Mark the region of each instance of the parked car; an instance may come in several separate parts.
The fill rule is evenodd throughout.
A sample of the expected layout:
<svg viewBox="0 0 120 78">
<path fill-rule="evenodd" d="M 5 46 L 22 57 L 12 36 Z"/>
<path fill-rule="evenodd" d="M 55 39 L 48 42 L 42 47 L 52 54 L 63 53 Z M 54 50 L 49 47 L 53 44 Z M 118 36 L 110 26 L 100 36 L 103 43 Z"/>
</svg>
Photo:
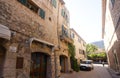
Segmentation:
<svg viewBox="0 0 120 78">
<path fill-rule="evenodd" d="M 80 65 L 80 70 L 90 70 L 94 69 L 93 62 L 92 60 L 85 60 L 81 62 Z"/>
</svg>

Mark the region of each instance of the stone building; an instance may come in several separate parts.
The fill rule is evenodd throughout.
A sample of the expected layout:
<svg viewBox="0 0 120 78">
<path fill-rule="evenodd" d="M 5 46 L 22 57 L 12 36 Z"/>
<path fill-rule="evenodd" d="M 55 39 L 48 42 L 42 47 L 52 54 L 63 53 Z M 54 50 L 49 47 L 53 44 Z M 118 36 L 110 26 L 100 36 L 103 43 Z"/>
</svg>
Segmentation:
<svg viewBox="0 0 120 78">
<path fill-rule="evenodd" d="M 75 47 L 75 57 L 77 60 L 79 65 L 80 61 L 87 59 L 86 58 L 86 46 L 85 48 L 86 43 L 79 35 L 72 27 L 71 32 L 71 38 L 73 39 Z"/>
<path fill-rule="evenodd" d="M 105 49 L 107 53 L 108 57 L 108 62 L 110 67 L 116 71 L 120 72 L 120 6 L 119 8 L 120 4 L 120 0 L 102 0 L 102 36 L 104 40 L 105 45 Z"/>
<path fill-rule="evenodd" d="M 55 52 L 57 53 L 55 54 L 56 58 L 55 61 L 56 59 L 56 65 L 55 63 L 56 67 L 56 74 L 58 78 L 61 74 L 61 73 L 65 73 L 70 71 L 71 70 L 70 55 L 68 51 L 68 45 L 69 43 L 73 43 L 73 41 L 70 37 L 70 25 L 69 18 L 70 20 L 69 12 L 65 6 L 64 3 L 64 1 L 60 0 L 62 2 L 58 4 L 59 6 L 58 14 L 59 12 L 58 16 L 59 14 L 58 19 L 58 29 L 57 27 L 58 31 L 58 42 L 59 46 L 58 44 L 59 50 Z"/>
<path fill-rule="evenodd" d="M 64 1 L 62 0 L 11 0 L 0 0 L 0 78 L 54 78 L 60 75 L 60 71 L 63 72 L 68 72 L 70 69 L 70 61 L 69 54 L 67 46 L 68 43 L 71 43 L 71 40 L 68 35 L 69 33 L 69 13 L 66 9 L 64 5 Z M 67 28 L 67 30 L 64 30 L 63 27 Z"/>
</svg>

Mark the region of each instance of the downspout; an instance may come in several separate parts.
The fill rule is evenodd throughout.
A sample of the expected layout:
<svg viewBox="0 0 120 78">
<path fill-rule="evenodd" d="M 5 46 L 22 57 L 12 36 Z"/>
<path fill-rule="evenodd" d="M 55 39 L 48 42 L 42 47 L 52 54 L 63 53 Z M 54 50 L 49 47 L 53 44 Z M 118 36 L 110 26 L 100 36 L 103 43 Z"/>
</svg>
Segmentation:
<svg viewBox="0 0 120 78">
<path fill-rule="evenodd" d="M 58 4 L 57 17 L 57 30 L 58 42 L 57 48 L 60 49 L 60 42 L 59 29 L 58 31 L 59 27 L 59 4 L 60 6 L 59 2 L 60 4 L 59 0 L 58 0 Z M 57 71 L 56 69 L 58 69 L 57 66 L 57 53 L 55 51 L 54 57 L 55 57 L 55 78 L 58 78 L 57 74 L 58 70 Z"/>
<path fill-rule="evenodd" d="M 60 38 L 58 28 L 59 30 L 59 6 L 60 4 L 58 2 L 58 6 L 57 17 L 57 30 L 58 42 L 58 47 L 60 50 Z"/>
<path fill-rule="evenodd" d="M 120 74 L 120 66 L 119 68 L 120 65 L 117 53 L 116 54 L 117 59 L 118 63 L 118 66 L 117 64 L 118 68 L 118 73 L 116 74 Z"/>
<path fill-rule="evenodd" d="M 114 55 L 116 66 L 117 70 L 117 74 L 120 74 L 120 67 L 118 66 L 120 66 L 117 54 L 116 50 L 114 50 Z"/>
</svg>

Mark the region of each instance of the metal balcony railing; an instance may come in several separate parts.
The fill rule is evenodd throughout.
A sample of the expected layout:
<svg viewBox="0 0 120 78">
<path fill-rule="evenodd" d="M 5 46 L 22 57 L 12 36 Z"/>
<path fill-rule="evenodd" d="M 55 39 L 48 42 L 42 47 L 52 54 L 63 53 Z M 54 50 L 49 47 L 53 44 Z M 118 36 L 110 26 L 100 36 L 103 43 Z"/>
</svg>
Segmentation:
<svg viewBox="0 0 120 78">
<path fill-rule="evenodd" d="M 60 39 L 65 41 L 69 43 L 72 43 L 73 42 L 72 38 L 71 38 L 69 33 L 66 31 L 62 31 L 62 35 L 60 35 Z"/>
</svg>

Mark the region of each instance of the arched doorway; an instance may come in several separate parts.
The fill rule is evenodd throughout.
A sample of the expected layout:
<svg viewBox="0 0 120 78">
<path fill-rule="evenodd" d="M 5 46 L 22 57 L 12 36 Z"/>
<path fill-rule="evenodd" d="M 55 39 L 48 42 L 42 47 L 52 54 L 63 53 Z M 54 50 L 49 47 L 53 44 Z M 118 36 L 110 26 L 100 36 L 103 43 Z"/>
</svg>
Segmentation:
<svg viewBox="0 0 120 78">
<path fill-rule="evenodd" d="M 0 44 L 0 78 L 4 77 L 3 76 L 3 71 L 4 67 L 5 57 L 6 49 L 2 46 Z"/>
<path fill-rule="evenodd" d="M 32 60 L 31 64 L 30 77 L 31 78 L 46 78 L 47 70 L 47 61 L 48 55 L 44 54 L 45 53 L 36 52 L 34 53 L 32 53 L 31 56 L 31 60 Z"/>
<path fill-rule="evenodd" d="M 67 67 L 68 60 L 67 62 L 67 57 L 63 55 L 60 56 L 60 60 L 61 72 L 63 73 L 67 72 L 67 69 L 68 65 Z"/>
</svg>

